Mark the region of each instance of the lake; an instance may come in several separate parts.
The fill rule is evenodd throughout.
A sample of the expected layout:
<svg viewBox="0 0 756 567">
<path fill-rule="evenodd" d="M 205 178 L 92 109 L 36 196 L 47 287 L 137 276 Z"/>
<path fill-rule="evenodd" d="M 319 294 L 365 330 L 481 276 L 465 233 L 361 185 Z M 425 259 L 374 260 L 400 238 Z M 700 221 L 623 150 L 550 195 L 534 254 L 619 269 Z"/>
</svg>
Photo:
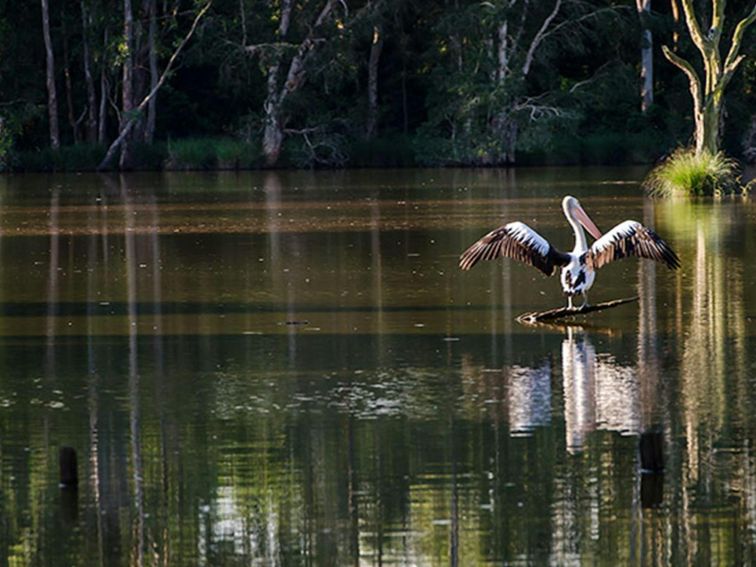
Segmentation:
<svg viewBox="0 0 756 567">
<path fill-rule="evenodd" d="M 245 565 L 744 564 L 756 559 L 756 205 L 741 200 L 663 201 L 644 199 L 638 185 L 644 169 L 567 168 L 503 170 L 436 170 L 0 176 L 0 565 Z M 578 325 L 523 326 L 514 320 L 519 313 L 563 305 L 559 281 L 511 261 L 486 262 L 465 273 L 457 268 L 458 255 L 481 235 L 507 221 L 522 219 L 561 249 L 572 249 L 572 234 L 559 207 L 564 194 L 574 194 L 603 231 L 630 217 L 653 227 L 676 249 L 684 267 L 675 273 L 649 261 L 625 260 L 600 269 L 590 299 L 595 302 L 640 294 L 640 301 L 584 317 Z M 79 489 L 59 487 L 58 452 L 65 445 L 78 451 Z M 641 470 L 640 439 L 663 449 L 663 473 Z"/>
</svg>

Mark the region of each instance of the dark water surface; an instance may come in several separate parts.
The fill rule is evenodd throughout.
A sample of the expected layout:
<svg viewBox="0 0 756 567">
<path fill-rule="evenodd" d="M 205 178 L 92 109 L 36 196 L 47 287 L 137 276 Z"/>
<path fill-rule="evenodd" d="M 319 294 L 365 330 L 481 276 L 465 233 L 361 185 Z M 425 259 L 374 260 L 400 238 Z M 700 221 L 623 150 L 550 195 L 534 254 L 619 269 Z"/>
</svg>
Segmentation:
<svg viewBox="0 0 756 567">
<path fill-rule="evenodd" d="M 733 565 L 756 561 L 756 211 L 751 202 L 655 202 L 643 199 L 637 185 L 643 170 L 598 169 L 383 171 L 289 173 L 26 176 L 0 177 L 0 565 L 356 565 L 605 564 Z M 513 321 L 518 313 L 562 304 L 558 281 L 511 262 L 488 263 L 463 274 L 455 259 L 467 245 L 504 220 L 524 220 L 562 249 L 573 245 L 559 202 L 565 193 L 576 195 L 603 231 L 629 217 L 653 226 L 677 249 L 684 267 L 678 272 L 630 259 L 601 269 L 591 296 L 593 302 L 640 294 L 640 302 L 593 315 L 580 327 L 525 327 Z M 58 488 L 57 453 L 66 444 L 79 451 L 79 491 Z M 638 447 L 644 431 L 663 444 L 665 472 L 655 475 L 642 473 Z"/>
</svg>

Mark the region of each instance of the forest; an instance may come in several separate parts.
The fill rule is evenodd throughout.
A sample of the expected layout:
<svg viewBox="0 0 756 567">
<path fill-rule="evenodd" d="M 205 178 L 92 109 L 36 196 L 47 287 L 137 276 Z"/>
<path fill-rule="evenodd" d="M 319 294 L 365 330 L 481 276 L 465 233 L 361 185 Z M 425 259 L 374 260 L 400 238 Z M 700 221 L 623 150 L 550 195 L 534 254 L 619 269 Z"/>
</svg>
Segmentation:
<svg viewBox="0 0 756 567">
<path fill-rule="evenodd" d="M 13 171 L 121 169 L 240 169 L 270 167 L 480 166 L 653 163 L 679 147 L 691 145 L 694 125 L 689 81 L 661 50 L 700 62 L 685 24 L 684 7 L 697 6 L 701 28 L 730 41 L 737 23 L 754 11 L 754 0 L 732 0 L 726 5 L 725 30 L 717 29 L 707 2 L 691 0 L 447 0 L 1 0 L 0 13 L 0 168 Z M 743 61 L 728 87 L 723 111 L 722 148 L 740 160 L 756 160 L 756 25 L 741 38 Z"/>
</svg>

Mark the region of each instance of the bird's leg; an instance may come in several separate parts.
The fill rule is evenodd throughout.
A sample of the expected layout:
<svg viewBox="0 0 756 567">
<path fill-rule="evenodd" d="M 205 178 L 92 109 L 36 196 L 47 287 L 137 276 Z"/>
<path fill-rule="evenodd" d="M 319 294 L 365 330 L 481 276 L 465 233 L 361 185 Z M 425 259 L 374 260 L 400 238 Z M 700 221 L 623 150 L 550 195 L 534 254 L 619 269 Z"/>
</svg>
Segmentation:
<svg viewBox="0 0 756 567">
<path fill-rule="evenodd" d="M 588 301 L 587 294 L 586 292 L 582 292 L 583 300 L 583 302 L 581 306 L 580 307 L 581 310 L 589 305 Z"/>
<path fill-rule="evenodd" d="M 567 298 L 568 303 L 567 308 L 569 310 L 573 310 L 574 308 L 573 301 L 573 297 L 572 295 L 568 295 Z"/>
</svg>

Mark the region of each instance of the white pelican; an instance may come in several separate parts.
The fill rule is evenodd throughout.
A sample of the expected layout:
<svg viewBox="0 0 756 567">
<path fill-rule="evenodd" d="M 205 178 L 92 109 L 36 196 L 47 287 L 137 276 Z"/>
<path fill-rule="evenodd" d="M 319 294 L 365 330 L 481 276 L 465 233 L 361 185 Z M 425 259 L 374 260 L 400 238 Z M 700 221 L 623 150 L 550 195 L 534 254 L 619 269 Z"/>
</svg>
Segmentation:
<svg viewBox="0 0 756 567">
<path fill-rule="evenodd" d="M 626 220 L 602 236 L 600 231 L 583 209 L 577 199 L 567 195 L 562 202 L 563 212 L 574 231 L 575 239 L 574 249 L 568 253 L 561 252 L 529 226 L 521 222 L 510 222 L 488 233 L 467 249 L 460 257 L 459 265 L 462 270 L 468 270 L 481 260 L 491 260 L 505 256 L 533 266 L 548 276 L 555 273 L 557 267 L 561 267 L 561 281 L 563 292 L 567 297 L 569 309 L 574 309 L 573 298 L 577 295 L 583 295 L 583 307 L 587 305 L 587 291 L 592 287 L 595 277 L 595 270 L 613 261 L 632 256 L 659 261 L 671 269 L 677 269 L 680 265 L 679 259 L 670 246 L 652 230 L 636 221 Z M 583 226 L 597 239 L 589 248 Z"/>
</svg>

